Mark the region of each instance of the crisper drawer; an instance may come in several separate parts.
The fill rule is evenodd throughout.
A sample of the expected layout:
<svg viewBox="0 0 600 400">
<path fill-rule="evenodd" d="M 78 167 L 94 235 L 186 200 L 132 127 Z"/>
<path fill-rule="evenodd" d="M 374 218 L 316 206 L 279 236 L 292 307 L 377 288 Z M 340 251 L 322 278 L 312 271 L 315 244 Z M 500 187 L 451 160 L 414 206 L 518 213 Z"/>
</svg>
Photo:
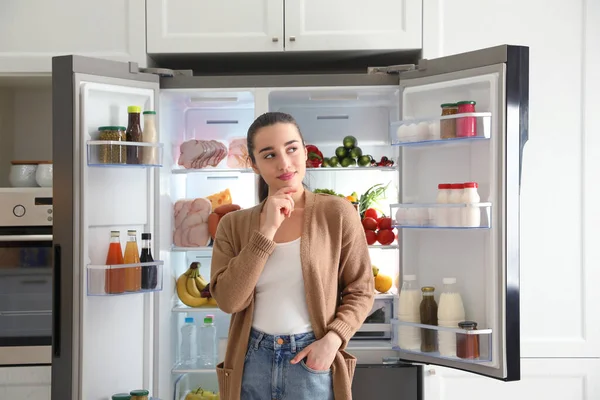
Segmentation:
<svg viewBox="0 0 600 400">
<path fill-rule="evenodd" d="M 174 395 L 173 400 L 186 400 L 187 395 L 192 391 L 196 391 L 200 388 L 217 394 L 219 390 L 217 377 L 215 369 L 212 369 L 199 372 L 185 373 L 176 377 L 175 382 Z"/>
<path fill-rule="evenodd" d="M 373 307 L 365 321 L 361 327 L 352 338 L 353 340 L 372 339 L 391 339 L 391 322 L 393 315 L 393 295 L 380 294 L 376 296 Z"/>
</svg>

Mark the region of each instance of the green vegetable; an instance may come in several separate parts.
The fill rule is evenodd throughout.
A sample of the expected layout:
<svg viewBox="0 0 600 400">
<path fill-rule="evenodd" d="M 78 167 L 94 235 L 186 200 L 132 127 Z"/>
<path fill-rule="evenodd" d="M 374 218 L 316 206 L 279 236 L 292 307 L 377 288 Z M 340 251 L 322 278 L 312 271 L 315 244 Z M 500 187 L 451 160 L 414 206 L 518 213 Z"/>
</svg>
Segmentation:
<svg viewBox="0 0 600 400">
<path fill-rule="evenodd" d="M 338 158 L 341 159 L 345 158 L 348 154 L 348 152 L 346 148 L 342 146 L 341 146 L 337 148 L 336 149 L 335 153 Z"/>
<path fill-rule="evenodd" d="M 359 203 L 359 212 L 362 220 L 364 219 L 364 215 L 367 209 L 371 208 L 381 200 L 385 199 L 385 192 L 390 183 L 384 186 L 381 184 L 377 184 L 368 189 L 365 193 L 360 196 Z"/>
<path fill-rule="evenodd" d="M 331 159 L 327 158 L 323 158 L 323 160 L 321 166 L 321 167 L 325 168 L 326 167 L 330 167 L 329 160 Z"/>
<path fill-rule="evenodd" d="M 370 166 L 371 162 L 371 157 L 367 155 L 362 155 L 358 160 L 358 165 L 362 167 Z"/>
<path fill-rule="evenodd" d="M 345 136 L 343 140 L 343 146 L 348 149 L 351 149 L 357 146 L 357 140 L 355 137 L 351 136 Z"/>
<path fill-rule="evenodd" d="M 358 158 L 362 156 L 362 149 L 359 147 L 355 147 L 351 150 L 350 151 L 350 157 L 357 159 Z"/>
<path fill-rule="evenodd" d="M 334 156 L 330 158 L 329 159 L 328 163 L 330 167 L 338 167 L 339 165 L 339 161 L 338 157 Z"/>
<path fill-rule="evenodd" d="M 355 159 L 350 157 L 345 157 L 341 162 L 341 166 L 344 167 L 354 166 L 356 165 L 356 161 Z"/>
</svg>

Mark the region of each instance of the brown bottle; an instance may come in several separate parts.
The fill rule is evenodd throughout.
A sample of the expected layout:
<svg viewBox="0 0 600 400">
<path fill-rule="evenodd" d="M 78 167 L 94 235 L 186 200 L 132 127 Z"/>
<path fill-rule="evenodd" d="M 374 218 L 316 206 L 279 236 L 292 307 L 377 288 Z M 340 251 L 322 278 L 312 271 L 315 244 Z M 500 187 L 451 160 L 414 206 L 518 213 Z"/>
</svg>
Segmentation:
<svg viewBox="0 0 600 400">
<path fill-rule="evenodd" d="M 435 287 L 422 287 L 422 300 L 420 304 L 420 316 L 421 324 L 436 326 L 438 325 L 438 320 L 437 316 L 438 312 L 438 306 L 434 298 Z M 421 352 L 433 352 L 437 351 L 437 330 L 421 328 Z"/>
<path fill-rule="evenodd" d="M 129 115 L 126 133 L 126 141 L 131 142 L 142 142 L 142 131 L 140 121 L 141 107 L 137 106 L 129 106 L 127 110 Z M 140 146 L 131 145 L 127 146 L 127 164 L 140 164 L 142 160 L 142 149 Z"/>
</svg>

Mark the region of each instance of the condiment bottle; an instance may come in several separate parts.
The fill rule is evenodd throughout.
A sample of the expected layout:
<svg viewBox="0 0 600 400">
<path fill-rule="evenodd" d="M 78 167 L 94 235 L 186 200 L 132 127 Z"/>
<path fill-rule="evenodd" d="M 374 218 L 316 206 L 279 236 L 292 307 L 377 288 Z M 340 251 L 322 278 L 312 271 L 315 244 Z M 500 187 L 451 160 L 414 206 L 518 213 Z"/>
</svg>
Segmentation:
<svg viewBox="0 0 600 400">
<path fill-rule="evenodd" d="M 438 320 L 437 316 L 438 312 L 438 307 L 434 297 L 435 288 L 427 286 L 422 288 L 422 300 L 420 306 L 420 318 L 421 324 L 436 326 L 438 325 Z M 437 349 L 437 330 L 431 329 L 421 328 L 421 352 L 435 352 Z"/>
<path fill-rule="evenodd" d="M 480 201 L 480 197 L 477 190 L 478 186 L 477 182 L 465 182 L 463 192 L 461 199 L 461 203 L 465 203 L 467 206 L 462 208 L 461 223 L 462 227 L 479 227 L 481 224 L 481 208 L 476 206 L 469 206 L 471 204 L 478 204 Z"/>
<path fill-rule="evenodd" d="M 142 141 L 146 143 L 157 143 L 158 139 L 158 134 L 156 128 L 156 120 L 155 122 L 156 115 L 156 111 L 143 111 L 144 119 L 144 126 L 142 136 Z M 158 151 L 157 147 L 143 147 L 143 164 L 150 165 L 159 165 L 158 155 Z"/>
<path fill-rule="evenodd" d="M 140 119 L 141 107 L 137 106 L 129 106 L 127 110 L 128 112 L 128 124 L 126 132 L 126 138 L 127 142 L 142 142 L 142 131 L 140 123 Z M 140 164 L 142 160 L 142 152 L 140 146 L 134 145 L 127 145 L 127 164 Z"/>
<path fill-rule="evenodd" d="M 128 230 L 128 239 L 125 250 L 124 259 L 124 264 L 138 264 L 138 265 L 125 268 L 125 291 L 132 292 L 139 291 L 141 288 L 141 270 L 139 253 L 137 245 L 137 235 L 135 230 Z"/>
<path fill-rule="evenodd" d="M 453 277 L 443 278 L 444 289 L 440 296 L 438 311 L 438 325 L 451 328 L 458 328 L 458 324 L 465 319 L 465 312 L 463 302 L 461 296 L 456 287 L 456 278 Z M 440 330 L 438 333 L 438 346 L 440 355 L 450 357 L 456 357 L 456 338 L 454 332 Z"/>
<path fill-rule="evenodd" d="M 476 117 L 472 116 L 465 117 L 460 117 L 456 119 L 456 137 L 470 137 L 477 136 L 477 128 Z M 475 101 L 461 101 L 457 103 L 458 109 L 458 114 L 471 113 L 475 113 Z"/>
<path fill-rule="evenodd" d="M 398 308 L 397 317 L 400 321 L 412 323 L 420 323 L 420 292 L 416 285 L 416 275 L 405 275 L 398 299 Z M 419 350 L 421 345 L 420 329 L 415 327 L 399 325 L 397 330 L 398 346 L 404 350 Z"/>
<path fill-rule="evenodd" d="M 480 350 L 479 335 L 474 334 L 456 333 L 456 340 L 457 344 L 456 348 L 458 357 L 464 359 L 478 359 L 480 356 Z M 473 321 L 463 321 L 458 324 L 459 328 L 469 331 L 476 330 L 477 328 L 477 323 Z"/>
<path fill-rule="evenodd" d="M 142 289 L 155 289 L 157 285 L 157 265 L 147 265 L 142 267 L 142 280 L 141 285 Z M 154 261 L 151 251 L 151 233 L 142 233 L 141 237 L 142 239 L 142 249 L 140 257 L 140 263 L 150 263 Z"/>
<path fill-rule="evenodd" d="M 440 121 L 440 138 L 443 139 L 456 138 L 456 119 L 444 119 Z M 458 108 L 456 103 L 445 103 L 441 104 L 442 112 L 442 116 L 454 115 L 458 113 Z"/>
<path fill-rule="evenodd" d="M 134 390 L 130 392 L 131 398 L 131 400 L 148 400 L 149 392 L 148 390 L 141 389 L 143 390 Z"/>
<path fill-rule="evenodd" d="M 105 292 L 109 294 L 114 294 L 123 293 L 125 290 L 125 269 L 117 266 L 124 264 L 124 259 L 122 249 L 120 242 L 120 231 L 111 231 L 111 237 L 106 260 L 107 269 L 105 275 Z"/>
<path fill-rule="evenodd" d="M 436 201 L 437 204 L 445 204 L 449 203 L 449 197 L 451 189 L 451 184 L 446 183 L 438 184 L 438 191 Z M 442 227 L 448 226 L 448 207 L 436 207 L 435 210 L 435 219 L 436 217 L 435 225 Z"/>
<path fill-rule="evenodd" d="M 452 183 L 451 186 L 448 203 L 453 204 L 460 204 L 462 201 L 462 197 L 464 186 L 464 184 L 460 183 Z M 449 207 L 447 211 L 448 221 L 448 226 L 453 227 L 461 227 L 461 207 L 454 207 Z"/>
</svg>

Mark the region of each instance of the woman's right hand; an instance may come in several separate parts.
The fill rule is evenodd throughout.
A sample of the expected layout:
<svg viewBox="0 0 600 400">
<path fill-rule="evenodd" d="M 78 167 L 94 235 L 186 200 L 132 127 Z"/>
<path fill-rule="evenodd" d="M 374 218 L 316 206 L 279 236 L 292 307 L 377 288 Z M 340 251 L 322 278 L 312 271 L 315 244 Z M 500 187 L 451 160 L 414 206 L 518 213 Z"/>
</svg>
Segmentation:
<svg viewBox="0 0 600 400">
<path fill-rule="evenodd" d="M 264 208 L 265 217 L 264 222 L 260 229 L 261 234 L 273 241 L 275 234 L 282 223 L 285 219 L 290 217 L 294 209 L 294 202 L 292 198 L 291 193 L 297 192 L 295 188 L 287 187 L 279 190 L 273 195 L 269 196 L 266 201 Z"/>
</svg>

